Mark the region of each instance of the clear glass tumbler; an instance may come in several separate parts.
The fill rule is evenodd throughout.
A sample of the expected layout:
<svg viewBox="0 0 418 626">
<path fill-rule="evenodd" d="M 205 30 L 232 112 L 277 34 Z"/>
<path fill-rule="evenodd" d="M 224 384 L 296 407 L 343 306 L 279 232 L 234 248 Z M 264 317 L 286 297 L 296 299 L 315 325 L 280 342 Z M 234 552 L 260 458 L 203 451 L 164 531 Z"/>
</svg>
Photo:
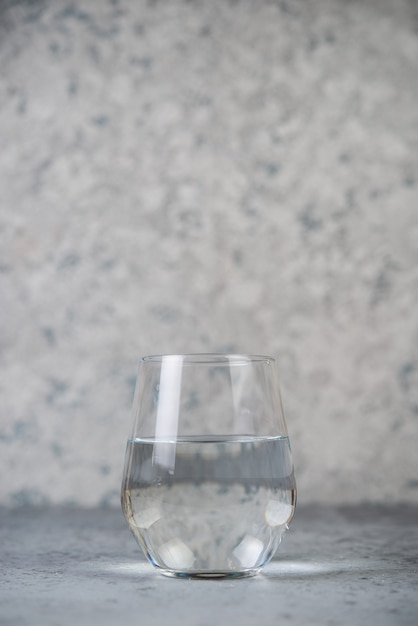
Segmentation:
<svg viewBox="0 0 418 626">
<path fill-rule="evenodd" d="M 211 354 L 150 356 L 141 358 L 133 406 L 133 429 L 127 445 L 122 487 L 122 508 L 130 528 L 149 561 L 163 574 L 178 577 L 240 577 L 254 575 L 273 557 L 293 515 L 296 501 L 296 489 L 292 458 L 282 406 L 274 358 L 266 356 Z"/>
</svg>

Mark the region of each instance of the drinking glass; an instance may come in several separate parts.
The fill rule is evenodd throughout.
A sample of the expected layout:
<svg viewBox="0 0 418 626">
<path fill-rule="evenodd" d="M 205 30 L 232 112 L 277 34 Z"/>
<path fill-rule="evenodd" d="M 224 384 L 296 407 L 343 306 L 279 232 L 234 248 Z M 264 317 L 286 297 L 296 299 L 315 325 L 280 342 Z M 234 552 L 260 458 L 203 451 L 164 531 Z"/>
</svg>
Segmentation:
<svg viewBox="0 0 418 626">
<path fill-rule="evenodd" d="M 163 574 L 178 577 L 239 577 L 255 575 L 274 555 L 294 513 L 296 492 L 292 458 L 279 389 L 275 361 L 269 356 L 210 354 L 147 356 L 141 359 L 133 405 L 133 427 L 127 445 L 121 495 L 123 512 L 130 528 L 148 560 Z"/>
</svg>

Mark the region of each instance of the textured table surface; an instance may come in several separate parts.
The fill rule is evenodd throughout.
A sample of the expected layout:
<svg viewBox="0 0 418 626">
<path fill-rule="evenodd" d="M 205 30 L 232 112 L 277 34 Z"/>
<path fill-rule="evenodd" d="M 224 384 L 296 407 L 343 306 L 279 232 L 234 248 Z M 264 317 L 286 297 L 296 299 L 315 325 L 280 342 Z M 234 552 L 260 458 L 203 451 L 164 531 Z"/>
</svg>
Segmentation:
<svg viewBox="0 0 418 626">
<path fill-rule="evenodd" d="M 323 626 L 336 626 L 342 624 L 416 625 L 418 621 L 418 508 L 359 507 L 324 509 L 300 506 L 278 556 L 256 578 L 237 580 L 177 580 L 163 577 L 145 562 L 118 510 L 19 509 L 14 511 L 0 510 L 0 544 L 2 566 L 0 572 L 0 623 L 4 626 L 14 625 L 119 624 L 159 624 L 205 626 L 212 624 L 319 624 Z"/>
</svg>

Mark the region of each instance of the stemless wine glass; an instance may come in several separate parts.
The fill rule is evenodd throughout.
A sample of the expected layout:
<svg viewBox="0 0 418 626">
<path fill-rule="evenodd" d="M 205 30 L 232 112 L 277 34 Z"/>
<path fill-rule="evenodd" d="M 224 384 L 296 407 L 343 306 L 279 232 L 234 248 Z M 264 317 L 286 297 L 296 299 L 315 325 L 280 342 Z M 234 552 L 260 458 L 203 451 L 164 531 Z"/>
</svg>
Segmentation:
<svg viewBox="0 0 418 626">
<path fill-rule="evenodd" d="M 296 501 L 296 489 L 291 451 L 281 401 L 274 358 L 265 356 L 212 354 L 149 356 L 141 358 L 133 406 L 133 429 L 127 444 L 122 490 L 122 508 L 130 528 L 149 561 L 163 574 L 178 577 L 238 577 L 255 575 L 274 555 L 293 515 Z"/>
</svg>

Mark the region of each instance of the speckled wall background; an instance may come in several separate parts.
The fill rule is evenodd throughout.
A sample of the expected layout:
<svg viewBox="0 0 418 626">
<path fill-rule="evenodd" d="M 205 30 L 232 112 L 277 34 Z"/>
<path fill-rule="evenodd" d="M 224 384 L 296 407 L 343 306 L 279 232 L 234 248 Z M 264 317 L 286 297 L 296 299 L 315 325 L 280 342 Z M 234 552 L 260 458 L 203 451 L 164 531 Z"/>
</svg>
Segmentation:
<svg viewBox="0 0 418 626">
<path fill-rule="evenodd" d="M 413 0 L 243 0 L 185 1 L 4 1 L 0 2 L 0 188 L 1 216 L 0 503 L 7 505 L 58 503 L 118 505 L 120 479 L 138 357 L 147 353 L 225 351 L 267 353 L 277 357 L 295 459 L 300 502 L 418 501 L 418 3 Z"/>
</svg>

